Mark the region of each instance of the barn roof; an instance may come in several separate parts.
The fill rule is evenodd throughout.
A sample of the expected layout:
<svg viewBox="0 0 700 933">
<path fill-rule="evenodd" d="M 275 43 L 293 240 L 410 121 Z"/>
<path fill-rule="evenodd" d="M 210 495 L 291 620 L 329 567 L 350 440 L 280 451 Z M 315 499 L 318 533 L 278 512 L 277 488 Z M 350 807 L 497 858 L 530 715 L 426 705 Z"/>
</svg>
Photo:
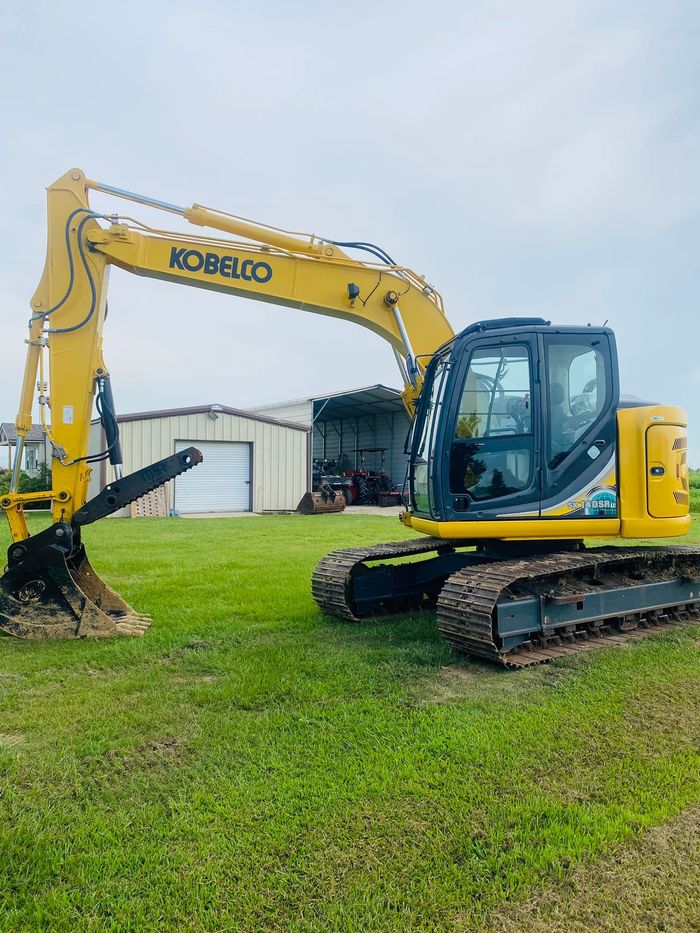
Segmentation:
<svg viewBox="0 0 700 933">
<path fill-rule="evenodd" d="M 316 397 L 312 399 L 314 421 L 330 421 L 356 417 L 365 417 L 377 414 L 388 414 L 405 411 L 400 391 L 380 384 L 363 388 Z"/>
<path fill-rule="evenodd" d="M 143 420 L 154 420 L 173 417 L 213 413 L 217 415 L 224 414 L 240 417 L 250 420 L 263 422 L 302 431 L 308 432 L 309 428 L 298 423 L 264 416 L 251 411 L 238 409 L 214 403 L 206 405 L 122 414 L 117 416 L 118 423 Z M 92 423 L 98 423 L 100 419 L 93 419 Z"/>
<path fill-rule="evenodd" d="M 309 397 L 293 399 L 253 407 L 251 411 L 258 413 L 270 409 L 277 409 L 305 403 L 311 403 L 314 421 L 330 421 L 353 417 L 364 417 L 376 414 L 386 414 L 405 411 L 400 390 L 380 384 Z"/>
</svg>

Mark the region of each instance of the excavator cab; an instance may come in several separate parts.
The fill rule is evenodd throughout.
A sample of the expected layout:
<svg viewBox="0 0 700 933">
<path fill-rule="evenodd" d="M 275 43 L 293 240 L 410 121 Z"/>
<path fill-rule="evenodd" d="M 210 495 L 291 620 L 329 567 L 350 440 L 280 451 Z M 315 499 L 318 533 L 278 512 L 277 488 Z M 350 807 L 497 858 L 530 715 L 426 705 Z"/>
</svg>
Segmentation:
<svg viewBox="0 0 700 933">
<path fill-rule="evenodd" d="M 402 517 L 404 524 L 431 537 L 334 552 L 318 564 L 313 577 L 313 595 L 324 610 L 354 621 L 381 613 L 429 607 L 435 610 L 440 634 L 457 651 L 515 668 L 543 663 L 576 651 L 616 644 L 661 630 L 667 623 L 700 619 L 700 550 L 690 548 L 586 547 L 584 537 L 647 537 L 684 534 L 688 529 L 687 422 L 682 408 L 620 397 L 616 346 L 612 331 L 605 327 L 554 326 L 539 318 L 477 322 L 441 346 L 427 364 L 409 442 L 411 511 Z"/>
<path fill-rule="evenodd" d="M 613 331 L 603 327 L 554 327 L 540 318 L 494 320 L 473 324 L 440 349 L 428 365 L 416 417 L 411 446 L 410 483 L 414 521 L 459 523 L 465 537 L 521 537 L 529 525 L 531 537 L 547 536 L 546 523 L 554 519 L 571 521 L 573 535 L 582 537 L 579 522 L 618 519 L 616 464 L 616 411 L 619 400 L 617 356 Z"/>
</svg>

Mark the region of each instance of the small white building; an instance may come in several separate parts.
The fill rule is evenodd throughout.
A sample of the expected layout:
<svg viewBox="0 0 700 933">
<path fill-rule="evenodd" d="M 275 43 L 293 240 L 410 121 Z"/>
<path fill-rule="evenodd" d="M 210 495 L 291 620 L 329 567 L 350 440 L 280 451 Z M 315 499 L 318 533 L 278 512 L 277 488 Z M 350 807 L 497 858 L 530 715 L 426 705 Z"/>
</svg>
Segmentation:
<svg viewBox="0 0 700 933">
<path fill-rule="evenodd" d="M 23 461 L 19 467 L 32 477 L 37 475 L 41 466 L 51 463 L 51 450 L 45 430 L 41 424 L 33 424 L 26 437 L 23 452 Z M 18 440 L 14 423 L 1 422 L 0 427 L 0 447 L 6 447 L 6 454 L 0 454 L 0 468 L 12 469 Z"/>
<path fill-rule="evenodd" d="M 180 514 L 285 511 L 294 510 L 310 484 L 310 429 L 304 425 L 280 420 L 265 415 L 214 404 L 204 406 L 127 414 L 118 417 L 125 475 L 134 472 L 189 446 L 197 447 L 203 453 L 203 462 L 166 485 L 166 509 L 176 509 Z M 93 496 L 114 479 L 113 469 L 107 460 L 93 465 L 89 496 Z M 96 420 L 91 427 L 90 455 L 105 451 L 107 445 L 101 424 Z"/>
</svg>

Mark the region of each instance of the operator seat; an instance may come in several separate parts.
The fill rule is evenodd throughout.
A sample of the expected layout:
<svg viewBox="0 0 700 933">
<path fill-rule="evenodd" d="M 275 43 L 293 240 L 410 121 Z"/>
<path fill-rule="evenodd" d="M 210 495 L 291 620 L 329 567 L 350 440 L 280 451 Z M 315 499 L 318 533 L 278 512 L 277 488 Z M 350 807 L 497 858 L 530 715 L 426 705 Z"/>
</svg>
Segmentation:
<svg viewBox="0 0 700 933">
<path fill-rule="evenodd" d="M 559 453 L 564 450 L 565 446 L 564 433 L 564 422 L 565 414 L 564 409 L 565 391 L 563 386 L 557 382 L 551 382 L 549 388 L 549 414 L 551 446 L 551 457 L 555 457 Z"/>
</svg>

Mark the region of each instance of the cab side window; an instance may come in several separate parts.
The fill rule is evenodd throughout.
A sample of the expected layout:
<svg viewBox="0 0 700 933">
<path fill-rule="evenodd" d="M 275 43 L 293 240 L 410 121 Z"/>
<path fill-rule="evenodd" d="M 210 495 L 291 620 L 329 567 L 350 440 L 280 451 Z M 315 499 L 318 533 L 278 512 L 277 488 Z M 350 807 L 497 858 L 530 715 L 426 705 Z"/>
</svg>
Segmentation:
<svg viewBox="0 0 700 933">
<path fill-rule="evenodd" d="M 604 407 L 607 393 L 605 359 L 603 353 L 589 342 L 574 343 L 551 343 L 547 350 L 548 388 L 548 420 L 549 424 L 548 465 L 550 469 L 556 468 L 574 448 L 579 440 L 597 420 Z"/>
</svg>

